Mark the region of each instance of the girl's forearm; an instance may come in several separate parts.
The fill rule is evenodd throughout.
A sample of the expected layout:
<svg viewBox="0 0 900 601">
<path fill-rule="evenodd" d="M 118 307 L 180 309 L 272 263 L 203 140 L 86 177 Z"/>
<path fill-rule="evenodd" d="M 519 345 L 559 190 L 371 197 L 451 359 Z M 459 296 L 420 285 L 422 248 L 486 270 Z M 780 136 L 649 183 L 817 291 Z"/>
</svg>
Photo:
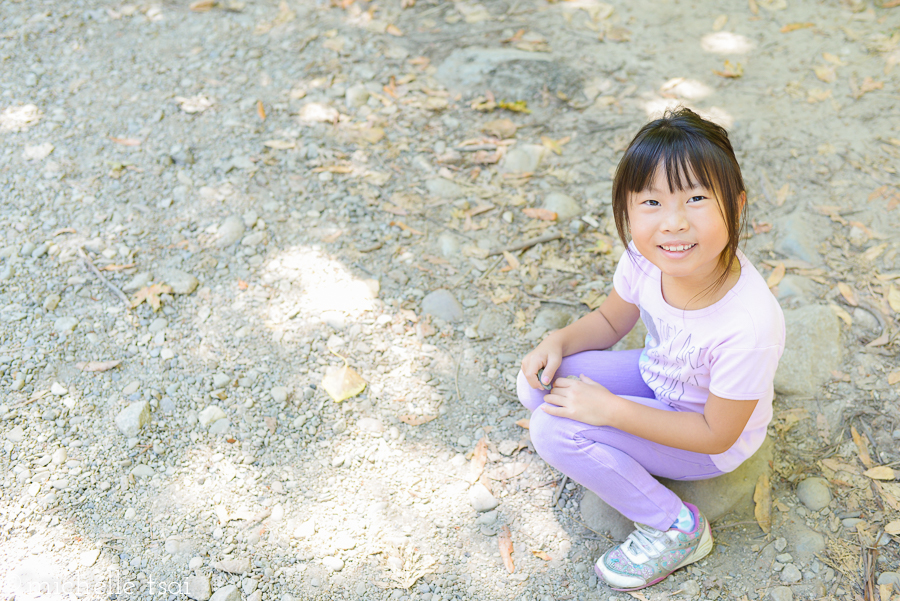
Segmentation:
<svg viewBox="0 0 900 601">
<path fill-rule="evenodd" d="M 603 314 L 596 310 L 587 314 L 568 326 L 550 335 L 556 337 L 563 350 L 563 356 L 568 356 L 582 351 L 607 349 L 619 341 L 628 332 L 620 333 L 615 330 Z"/>
<path fill-rule="evenodd" d="M 646 406 L 614 395 L 610 395 L 617 407 L 609 414 L 611 418 L 608 425 L 656 443 L 679 449 L 706 454 L 717 454 L 726 451 L 734 442 L 711 428 L 704 414 L 686 411 L 667 411 Z"/>
</svg>

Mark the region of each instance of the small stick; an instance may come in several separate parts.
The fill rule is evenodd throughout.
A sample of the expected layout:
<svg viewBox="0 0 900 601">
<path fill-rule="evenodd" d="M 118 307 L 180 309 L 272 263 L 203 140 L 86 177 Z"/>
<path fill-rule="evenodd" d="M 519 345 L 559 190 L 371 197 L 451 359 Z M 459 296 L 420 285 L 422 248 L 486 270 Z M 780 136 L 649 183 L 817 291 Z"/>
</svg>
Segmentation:
<svg viewBox="0 0 900 601">
<path fill-rule="evenodd" d="M 457 362 L 457 366 L 455 374 L 455 383 L 458 402 L 462 402 L 462 398 L 459 387 L 459 373 L 461 362 L 461 355 Z"/>
<path fill-rule="evenodd" d="M 561 496 L 563 490 L 565 486 L 568 481 L 568 476 L 564 475 L 560 482 L 555 492 L 553 497 L 553 501 L 552 506 L 556 506 Z"/>
<path fill-rule="evenodd" d="M 82 260 L 89 269 L 105 285 L 125 304 L 128 309 L 131 309 L 131 304 L 123 292 L 116 287 L 104 277 L 100 271 L 95 266 L 87 255 L 82 247 L 78 247 L 78 252 Z"/>
<path fill-rule="evenodd" d="M 515 251 L 527 249 L 538 244 L 551 241 L 562 238 L 564 237 L 562 233 L 558 232 L 554 233 L 546 233 L 540 236 L 526 240 L 520 243 L 504 248 L 493 249 L 487 256 L 491 256 L 501 254 L 505 251 Z"/>
</svg>

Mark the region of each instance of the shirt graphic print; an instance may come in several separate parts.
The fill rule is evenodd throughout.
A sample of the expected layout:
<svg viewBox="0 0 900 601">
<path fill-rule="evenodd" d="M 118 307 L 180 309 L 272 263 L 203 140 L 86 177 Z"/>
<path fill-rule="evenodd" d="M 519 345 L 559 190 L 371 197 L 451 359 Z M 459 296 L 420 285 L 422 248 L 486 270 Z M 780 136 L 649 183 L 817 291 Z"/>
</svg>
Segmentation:
<svg viewBox="0 0 900 601">
<path fill-rule="evenodd" d="M 640 307 L 641 318 L 648 331 L 640 361 L 640 367 L 645 383 L 653 390 L 656 397 L 675 407 L 686 409 L 682 402 L 694 398 L 709 386 L 708 349 L 693 344 L 691 332 L 650 314 L 644 307 Z"/>
</svg>

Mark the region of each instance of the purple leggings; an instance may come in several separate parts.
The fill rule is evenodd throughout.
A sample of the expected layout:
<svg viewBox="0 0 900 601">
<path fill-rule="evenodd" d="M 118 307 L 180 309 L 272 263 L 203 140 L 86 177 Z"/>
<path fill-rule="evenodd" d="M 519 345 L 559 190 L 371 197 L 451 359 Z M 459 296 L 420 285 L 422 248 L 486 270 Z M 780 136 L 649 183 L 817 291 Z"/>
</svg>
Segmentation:
<svg viewBox="0 0 900 601">
<path fill-rule="evenodd" d="M 596 427 L 540 411 L 546 391 L 533 389 L 520 371 L 517 386 L 519 400 L 531 411 L 530 432 L 532 442 L 537 452 L 547 463 L 590 490 L 629 519 L 662 530 L 668 530 L 676 520 L 683 503 L 678 496 L 655 479 L 653 475 L 676 480 L 695 480 L 711 478 L 722 474 L 709 455 L 664 446 L 608 426 Z M 555 377 L 577 376 L 583 374 L 606 387 L 613 393 L 635 402 L 668 411 L 675 410 L 667 404 L 654 398 L 653 392 L 644 382 L 638 368 L 640 350 L 625 351 L 584 351 L 564 358 Z"/>
</svg>

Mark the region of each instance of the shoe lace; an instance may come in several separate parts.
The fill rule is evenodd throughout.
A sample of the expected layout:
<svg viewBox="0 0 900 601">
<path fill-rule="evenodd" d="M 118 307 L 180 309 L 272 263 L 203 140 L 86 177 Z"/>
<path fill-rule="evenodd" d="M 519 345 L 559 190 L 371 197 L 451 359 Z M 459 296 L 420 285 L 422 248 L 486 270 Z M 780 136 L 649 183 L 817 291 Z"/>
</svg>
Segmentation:
<svg viewBox="0 0 900 601">
<path fill-rule="evenodd" d="M 639 523 L 635 523 L 636 528 L 626 539 L 622 546 L 622 550 L 628 559 L 636 563 L 643 563 L 641 556 L 651 559 L 659 557 L 666 549 L 669 545 L 669 540 L 665 532 Z"/>
</svg>

